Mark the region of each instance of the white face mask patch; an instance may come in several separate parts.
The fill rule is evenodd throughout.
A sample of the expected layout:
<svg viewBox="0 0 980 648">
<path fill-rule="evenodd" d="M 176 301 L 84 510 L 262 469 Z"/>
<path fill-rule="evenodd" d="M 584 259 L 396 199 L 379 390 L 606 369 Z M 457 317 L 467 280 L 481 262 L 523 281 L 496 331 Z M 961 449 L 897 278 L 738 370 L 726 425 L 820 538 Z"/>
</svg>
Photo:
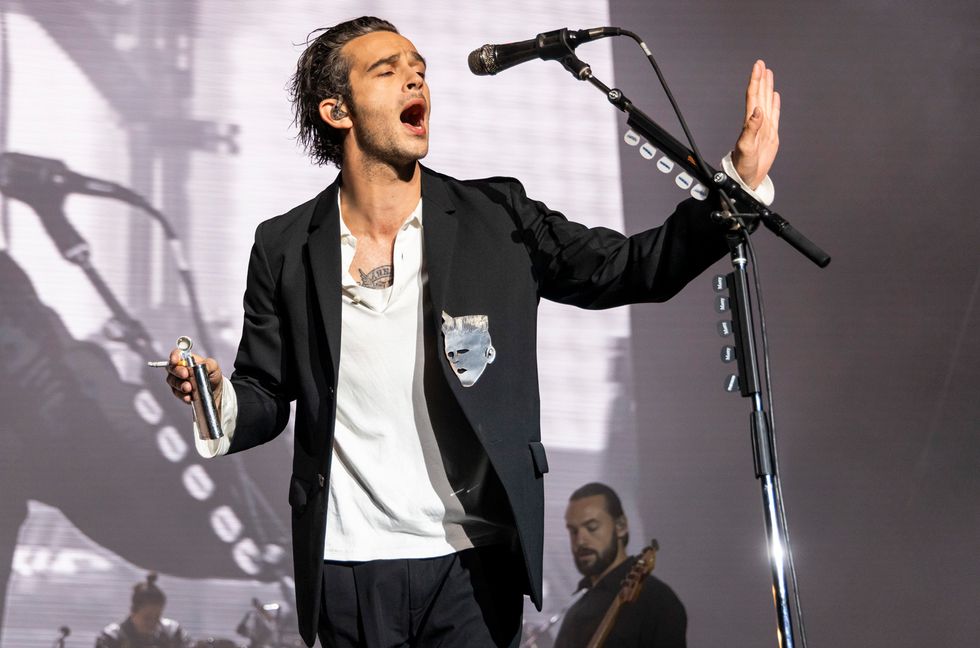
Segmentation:
<svg viewBox="0 0 980 648">
<path fill-rule="evenodd" d="M 470 315 L 454 317 L 442 312 L 442 330 L 444 337 L 445 353 L 454 373 L 465 388 L 475 384 L 489 364 L 493 363 L 496 355 L 488 329 L 488 317 L 484 315 Z"/>
</svg>

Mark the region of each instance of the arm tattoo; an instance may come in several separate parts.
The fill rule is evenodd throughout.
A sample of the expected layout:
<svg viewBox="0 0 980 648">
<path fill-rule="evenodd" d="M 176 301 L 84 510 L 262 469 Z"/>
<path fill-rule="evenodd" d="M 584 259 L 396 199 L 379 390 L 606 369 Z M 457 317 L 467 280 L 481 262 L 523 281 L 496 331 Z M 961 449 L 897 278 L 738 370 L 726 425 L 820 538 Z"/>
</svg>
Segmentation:
<svg viewBox="0 0 980 648">
<path fill-rule="evenodd" d="M 377 289 L 391 287 L 393 280 L 393 265 L 383 265 L 375 268 L 367 273 L 358 268 L 360 279 L 360 285 L 364 287 Z"/>
</svg>

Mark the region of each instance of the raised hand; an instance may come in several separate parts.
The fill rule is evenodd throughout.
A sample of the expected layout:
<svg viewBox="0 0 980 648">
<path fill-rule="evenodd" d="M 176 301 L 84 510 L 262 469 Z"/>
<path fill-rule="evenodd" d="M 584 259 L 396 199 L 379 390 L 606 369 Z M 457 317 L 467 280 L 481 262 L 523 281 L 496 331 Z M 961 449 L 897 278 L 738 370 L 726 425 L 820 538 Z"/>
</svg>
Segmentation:
<svg viewBox="0 0 980 648">
<path fill-rule="evenodd" d="M 772 70 L 766 68 L 765 62 L 760 59 L 754 64 L 746 92 L 746 103 L 744 125 L 732 154 L 732 161 L 737 172 L 744 182 L 754 189 L 765 179 L 775 159 L 779 144 L 778 131 L 780 112 L 780 94 L 774 91 L 774 76 Z"/>
</svg>

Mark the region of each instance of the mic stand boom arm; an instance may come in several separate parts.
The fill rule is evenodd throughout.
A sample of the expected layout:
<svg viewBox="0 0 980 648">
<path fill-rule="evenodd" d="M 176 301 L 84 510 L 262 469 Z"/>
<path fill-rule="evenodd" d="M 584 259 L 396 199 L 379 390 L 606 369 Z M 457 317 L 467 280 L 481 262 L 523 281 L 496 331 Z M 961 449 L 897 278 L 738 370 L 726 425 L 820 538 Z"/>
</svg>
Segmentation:
<svg viewBox="0 0 980 648">
<path fill-rule="evenodd" d="M 589 65 L 580 60 L 570 49 L 565 56 L 557 59 L 573 76 L 580 80 L 587 81 L 602 92 L 612 104 L 628 116 L 627 124 L 662 151 L 665 155 L 706 186 L 716 187 L 731 197 L 738 206 L 738 212 L 755 214 L 767 228 L 821 268 L 827 267 L 832 257 L 798 231 L 785 219 L 754 198 L 727 174 L 717 171 L 707 164 L 699 165 L 693 152 L 671 135 L 631 102 L 621 90 L 609 87 L 594 76 Z M 722 212 L 721 217 L 728 219 L 735 218 L 733 214 Z"/>
</svg>

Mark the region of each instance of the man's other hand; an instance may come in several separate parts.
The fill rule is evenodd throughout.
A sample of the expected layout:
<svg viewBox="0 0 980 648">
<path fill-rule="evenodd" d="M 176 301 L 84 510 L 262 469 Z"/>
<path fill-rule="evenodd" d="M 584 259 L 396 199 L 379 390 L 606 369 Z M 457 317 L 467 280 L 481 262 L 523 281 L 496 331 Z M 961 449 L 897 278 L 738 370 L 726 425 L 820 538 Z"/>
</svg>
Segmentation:
<svg viewBox="0 0 980 648">
<path fill-rule="evenodd" d="M 741 179 L 753 189 L 757 188 L 767 175 L 774 161 L 779 146 L 778 131 L 780 112 L 780 94 L 774 91 L 774 76 L 772 70 L 766 68 L 765 62 L 760 59 L 754 64 L 746 92 L 746 103 L 744 125 L 732 154 L 732 161 Z"/>
<path fill-rule="evenodd" d="M 190 381 L 191 371 L 181 359 L 181 352 L 175 348 L 171 352 L 168 360 L 166 381 L 175 396 L 187 403 L 191 403 L 192 385 Z M 216 407 L 220 418 L 222 380 L 222 373 L 217 361 L 213 358 L 206 359 L 195 354 L 193 358 L 197 364 L 205 364 L 211 385 Z"/>
</svg>

